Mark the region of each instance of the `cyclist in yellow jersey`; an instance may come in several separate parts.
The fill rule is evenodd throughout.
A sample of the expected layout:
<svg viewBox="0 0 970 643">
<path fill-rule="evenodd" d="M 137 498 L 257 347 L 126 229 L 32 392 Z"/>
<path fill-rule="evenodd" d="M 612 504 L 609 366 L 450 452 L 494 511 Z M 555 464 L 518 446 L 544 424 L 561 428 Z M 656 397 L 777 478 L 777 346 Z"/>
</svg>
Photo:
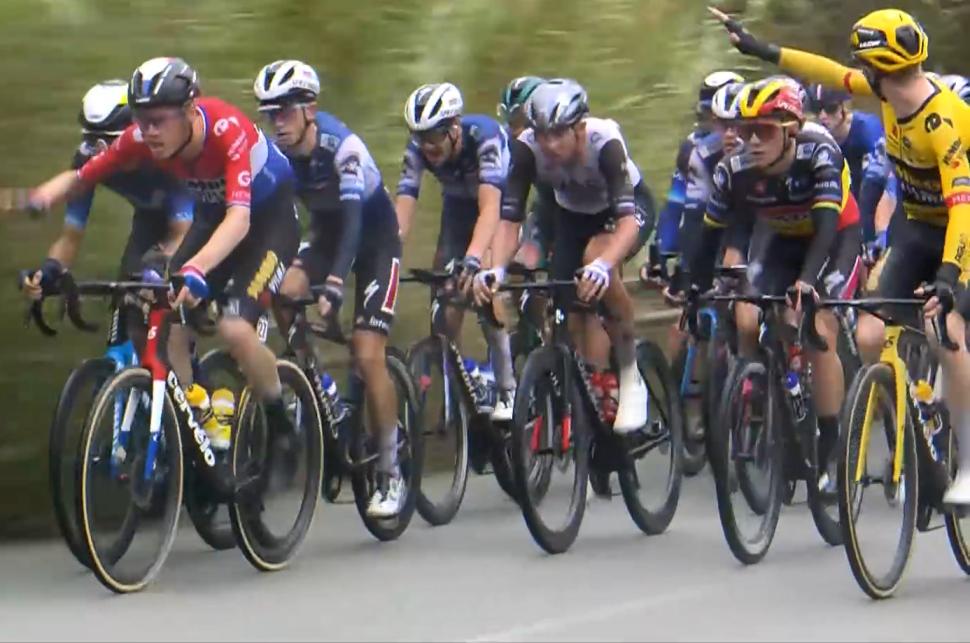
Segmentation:
<svg viewBox="0 0 970 643">
<path fill-rule="evenodd" d="M 896 9 L 879 10 L 862 17 L 852 28 L 850 43 L 853 57 L 861 69 L 852 69 L 818 55 L 761 42 L 726 14 L 712 8 L 711 12 L 724 24 L 735 47 L 741 52 L 777 64 L 792 74 L 855 94 L 874 95 L 880 99 L 888 153 L 900 182 L 906 220 L 892 240 L 879 281 L 879 294 L 892 297 L 906 296 L 924 282 L 932 282 L 937 293 L 924 308 L 926 318 L 936 317 L 942 299 L 952 303 L 955 289 L 965 284 L 970 256 L 970 165 L 967 155 L 970 138 L 970 108 L 940 82 L 927 76 L 921 67 L 928 55 L 928 37 L 911 15 Z M 963 340 L 957 352 L 937 351 L 944 375 L 944 393 L 959 443 L 958 473 L 944 497 L 945 503 L 970 504 L 970 400 L 963 393 L 970 385 L 970 355 Z M 859 319 L 859 344 L 866 358 L 874 359 L 882 345 L 882 325 L 876 318 Z M 964 339 L 966 330 L 964 319 L 954 312 L 947 319 L 949 336 Z"/>
</svg>

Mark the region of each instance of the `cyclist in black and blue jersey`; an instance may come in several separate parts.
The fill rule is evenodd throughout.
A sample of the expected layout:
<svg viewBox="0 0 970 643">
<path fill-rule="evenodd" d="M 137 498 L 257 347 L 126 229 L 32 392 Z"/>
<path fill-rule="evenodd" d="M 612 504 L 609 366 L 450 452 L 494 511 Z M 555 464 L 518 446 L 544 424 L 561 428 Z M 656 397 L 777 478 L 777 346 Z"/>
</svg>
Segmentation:
<svg viewBox="0 0 970 643">
<path fill-rule="evenodd" d="M 344 283 L 352 268 L 356 277 L 354 324 L 352 351 L 356 373 L 351 379 L 350 397 L 362 398 L 358 376 L 363 382 L 367 405 L 381 439 L 379 470 L 387 476 L 386 483 L 378 486 L 366 512 L 373 517 L 397 516 L 406 491 L 397 461 L 398 406 L 396 392 L 386 366 L 385 351 L 395 312 L 402 246 L 393 204 L 383 184 L 381 173 L 361 138 L 333 115 L 317 110 L 320 80 L 314 68 L 298 60 L 279 60 L 263 67 L 253 84 L 260 110 L 275 130 L 277 143 L 289 159 L 295 173 L 297 194 L 311 214 L 310 239 L 285 274 L 280 291 L 293 299 L 307 296 L 311 284 L 325 283 L 326 291 L 318 303 L 322 317 L 337 312 L 343 301 Z M 292 311 L 277 311 L 284 333 L 292 320 Z"/>
<path fill-rule="evenodd" d="M 173 178 L 156 169 L 141 167 L 112 175 L 104 183 L 105 187 L 127 200 L 134 209 L 129 236 L 122 254 L 119 276 L 123 277 L 142 268 L 143 257 L 156 246 L 164 256 L 171 256 L 192 223 L 194 206 L 192 199 Z M 95 84 L 83 97 L 78 119 L 81 126 L 82 139 L 72 161 L 72 169 L 78 169 L 109 146 L 133 121 L 127 97 L 127 82 L 120 80 L 108 80 Z M 84 238 L 94 199 L 95 188 L 75 194 L 66 204 L 65 221 L 61 234 L 48 251 L 47 257 L 25 287 L 26 294 L 33 299 L 41 295 L 42 285 L 53 284 L 61 274 L 74 264 Z M 139 312 L 116 306 L 109 332 L 109 352 L 120 364 L 131 363 L 134 353 L 129 333 L 141 327 Z"/>
<path fill-rule="evenodd" d="M 451 83 L 426 84 L 415 90 L 406 101 L 404 115 L 411 137 L 405 149 L 395 205 L 402 239 L 407 238 L 416 209 L 423 171 L 429 170 L 441 184 L 443 205 L 440 229 L 434 261 L 435 269 L 449 267 L 457 275 L 459 289 L 469 296 L 474 275 L 481 270 L 485 254 L 498 227 L 502 195 L 509 167 L 509 150 L 507 132 L 494 118 L 477 114 L 463 115 L 463 100 L 459 89 Z M 483 328 L 489 346 L 498 394 L 491 418 L 497 420 L 511 420 L 515 386 L 508 333 L 487 323 Z M 454 307 L 445 307 L 443 327 L 437 317 L 441 307 L 436 299 L 432 306 L 432 324 L 453 340 L 458 339 L 463 318 L 462 311 Z"/>
<path fill-rule="evenodd" d="M 863 241 L 871 251 L 880 252 L 886 248 L 890 221 L 898 201 L 896 197 L 896 183 L 886 151 L 885 133 L 879 116 L 858 110 L 853 110 L 849 93 L 844 90 L 815 85 L 810 88 L 810 101 L 817 114 L 818 121 L 828 130 L 839 145 L 850 170 L 852 192 L 858 203 L 862 225 Z"/>
<path fill-rule="evenodd" d="M 740 75 L 730 71 L 716 71 L 707 75 L 701 84 L 695 109 L 697 119 L 694 128 L 682 142 L 679 147 L 665 205 L 658 215 L 656 238 L 659 250 L 663 253 L 675 253 L 680 251 L 680 237 L 685 205 L 687 200 L 688 166 L 691 155 L 698 141 L 711 134 L 714 128 L 715 122 L 711 109 L 712 100 L 715 93 L 726 85 L 745 81 Z M 647 280 L 650 266 L 647 261 L 641 268 L 640 275 L 642 280 Z"/>
<path fill-rule="evenodd" d="M 959 75 L 949 74 L 938 77 L 940 81 L 966 103 L 970 105 L 970 78 Z"/>
</svg>

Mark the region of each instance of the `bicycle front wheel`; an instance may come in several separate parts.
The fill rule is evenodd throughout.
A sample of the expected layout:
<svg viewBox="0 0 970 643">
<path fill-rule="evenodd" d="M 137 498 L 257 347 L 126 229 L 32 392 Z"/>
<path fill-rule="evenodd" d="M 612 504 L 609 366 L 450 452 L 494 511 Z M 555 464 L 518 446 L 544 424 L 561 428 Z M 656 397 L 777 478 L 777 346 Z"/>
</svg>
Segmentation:
<svg viewBox="0 0 970 643">
<path fill-rule="evenodd" d="M 918 486 L 918 469 L 915 441 L 908 402 L 904 418 L 897 418 L 894 376 L 890 365 L 879 363 L 863 369 L 855 380 L 844 405 L 842 422 L 846 435 L 841 445 L 838 472 L 839 513 L 845 550 L 852 573 L 861 589 L 873 599 L 889 598 L 898 587 L 909 559 L 916 525 Z M 894 462 L 898 459 L 900 475 L 894 475 Z M 903 435 L 897 433 L 901 424 Z"/>
<path fill-rule="evenodd" d="M 178 422 L 172 402 L 163 389 L 154 390 L 151 375 L 143 368 L 130 368 L 120 372 L 104 386 L 93 408 L 80 443 L 77 488 L 78 515 L 92 570 L 100 582 L 117 594 L 142 590 L 157 576 L 173 545 L 181 507 L 183 486 L 183 455 Z M 158 405 L 160 427 L 154 433 L 149 429 L 154 405 Z"/>
<path fill-rule="evenodd" d="M 230 519 L 237 543 L 248 561 L 260 571 L 275 571 L 285 568 L 298 553 L 313 522 L 322 478 L 323 441 L 321 416 L 312 386 L 298 365 L 286 360 L 279 360 L 277 364 L 289 427 L 270 427 L 261 404 L 250 394 L 245 394 L 238 412 L 239 420 L 231 448 L 232 470 L 237 481 L 247 481 L 230 506 Z M 277 439 L 278 449 L 269 449 L 269 439 Z"/>
<path fill-rule="evenodd" d="M 524 365 L 515 399 L 512 426 L 512 452 L 517 495 L 526 525 L 538 545 L 546 551 L 553 554 L 565 552 L 576 539 L 585 510 L 590 450 L 589 438 L 590 432 L 583 403 L 574 383 L 570 390 L 564 390 L 563 356 L 558 348 L 544 347 L 533 352 Z M 536 470 L 549 477 L 541 485 L 535 481 Z"/>
</svg>

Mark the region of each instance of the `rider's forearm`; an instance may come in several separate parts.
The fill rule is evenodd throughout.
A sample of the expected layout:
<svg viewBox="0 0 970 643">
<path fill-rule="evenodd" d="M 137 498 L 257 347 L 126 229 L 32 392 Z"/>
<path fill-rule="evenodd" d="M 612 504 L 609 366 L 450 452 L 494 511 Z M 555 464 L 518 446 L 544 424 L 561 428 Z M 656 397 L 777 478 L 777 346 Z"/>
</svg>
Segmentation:
<svg viewBox="0 0 970 643">
<path fill-rule="evenodd" d="M 73 170 L 68 170 L 57 175 L 35 188 L 35 192 L 43 195 L 44 202 L 40 204 L 42 207 L 49 208 L 57 204 L 66 200 L 83 186 L 82 181 L 78 178 L 77 171 Z"/>
<path fill-rule="evenodd" d="M 170 222 L 167 236 L 160 244 L 163 254 L 171 257 L 180 245 L 185 235 L 191 226 L 192 222 L 190 221 L 179 220 Z"/>
<path fill-rule="evenodd" d="M 498 227 L 502 194 L 500 189 L 490 184 L 481 184 L 478 191 L 479 215 L 473 233 L 471 241 L 466 251 L 466 256 L 473 256 L 481 259 L 491 244 Z"/>
<path fill-rule="evenodd" d="M 250 211 L 248 207 L 242 206 L 230 206 L 224 219 L 215 230 L 209 240 L 198 253 L 186 262 L 185 266 L 191 266 L 207 274 L 216 267 L 239 245 L 249 232 L 250 224 Z"/>
<path fill-rule="evenodd" d="M 635 244 L 639 233 L 639 226 L 634 216 L 624 216 L 617 221 L 616 229 L 612 236 L 611 242 L 604 250 L 598 258 L 604 261 L 612 268 L 621 265 Z"/>
<path fill-rule="evenodd" d="M 521 227 L 521 223 L 502 219 L 499 223 L 492 245 L 492 259 L 491 263 L 492 267 L 505 268 L 513 258 L 517 249 L 518 245 L 519 232 Z"/>
<path fill-rule="evenodd" d="M 70 268 L 74 263 L 84 236 L 84 230 L 67 225 L 63 229 L 61 236 L 52 244 L 48 252 L 48 258 L 56 259 L 64 268 Z"/>
<path fill-rule="evenodd" d="M 396 198 L 395 205 L 395 209 L 402 241 L 406 240 L 409 233 L 413 218 L 417 209 L 417 199 L 412 196 L 405 194 L 399 194 Z"/>
<path fill-rule="evenodd" d="M 874 220 L 874 228 L 877 235 L 888 229 L 891 219 L 896 207 L 896 197 L 888 190 L 884 190 L 875 209 Z"/>
</svg>

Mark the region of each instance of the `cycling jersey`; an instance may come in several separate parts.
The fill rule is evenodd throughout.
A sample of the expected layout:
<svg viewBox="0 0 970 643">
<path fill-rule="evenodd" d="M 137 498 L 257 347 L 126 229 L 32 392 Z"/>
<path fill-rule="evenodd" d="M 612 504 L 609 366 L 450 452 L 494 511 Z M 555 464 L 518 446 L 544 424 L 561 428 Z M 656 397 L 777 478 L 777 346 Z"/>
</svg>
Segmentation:
<svg viewBox="0 0 970 643">
<path fill-rule="evenodd" d="M 339 243 L 329 244 L 329 251 L 335 254 L 328 257 L 329 273 L 321 275 L 321 280 L 331 275 L 345 280 L 362 245 L 363 229 L 367 227 L 369 238 L 374 239 L 377 228 L 390 230 L 395 238 L 398 233 L 398 224 L 393 208 L 383 187 L 381 173 L 363 141 L 342 122 L 330 114 L 318 112 L 315 119 L 317 130 L 317 144 L 308 157 L 290 157 L 295 174 L 298 195 L 311 213 L 315 227 L 329 229 L 332 236 L 339 230 Z"/>
<path fill-rule="evenodd" d="M 170 176 L 156 169 L 147 167 L 139 167 L 129 171 L 123 171 L 110 176 L 104 182 L 105 187 L 114 192 L 129 202 L 136 211 L 148 211 L 166 217 L 171 221 L 192 221 L 194 212 L 194 203 L 190 195 Z M 91 189 L 69 200 L 66 205 L 65 222 L 72 227 L 82 230 L 86 227 L 93 203 L 95 190 Z M 78 170 L 93 157 L 87 145 L 82 143 L 72 162 L 72 169 Z"/>
<path fill-rule="evenodd" d="M 970 141 L 970 107 L 935 80 L 929 78 L 934 91 L 914 114 L 898 116 L 888 102 L 881 102 L 882 118 L 886 135 L 886 152 L 893 163 L 903 200 L 903 207 L 909 219 L 928 222 L 947 229 L 941 263 L 953 264 L 947 277 L 957 275 L 970 264 L 970 164 L 967 157 L 967 148 Z M 872 89 L 861 71 L 846 67 L 823 57 L 793 49 L 781 48 L 780 65 L 791 73 L 834 87 L 844 88 L 853 94 L 872 95 Z"/>
<path fill-rule="evenodd" d="M 679 241 L 680 235 L 681 221 L 687 197 L 689 174 L 689 162 L 696 142 L 705 136 L 706 132 L 696 129 L 681 143 L 675 162 L 675 166 L 666 198 L 666 203 L 658 218 L 657 237 L 659 249 L 664 253 L 678 252 L 680 245 Z"/>
<path fill-rule="evenodd" d="M 875 239 L 874 217 L 876 208 L 883 194 L 887 189 L 891 168 L 886 152 L 886 142 L 880 118 L 872 114 L 857 111 L 852 114 L 849 130 L 845 140 L 840 143 L 840 147 L 849 166 L 852 182 L 852 191 L 858 202 L 860 210 L 865 240 Z"/>
<path fill-rule="evenodd" d="M 182 181 L 194 198 L 198 212 L 222 217 L 229 206 L 253 207 L 267 201 L 282 183 L 290 182 L 293 176 L 290 164 L 273 142 L 268 140 L 241 110 L 219 99 L 206 97 L 196 101 L 198 111 L 204 122 L 202 152 L 193 160 L 174 158 L 155 160 L 137 125 L 133 124 L 104 151 L 78 169 L 78 176 L 84 184 L 91 185 L 104 181 L 115 174 L 147 162 Z"/>
<path fill-rule="evenodd" d="M 505 129 L 494 119 L 485 115 L 471 114 L 461 117 L 462 148 L 457 158 L 448 160 L 437 166 L 430 164 L 423 154 L 417 141 L 412 138 L 405 149 L 397 193 L 418 198 L 423 171 L 428 170 L 437 178 L 441 185 L 443 196 L 477 202 L 479 185 L 485 184 L 492 185 L 500 189 L 504 188 L 509 168 L 509 154 L 508 139 Z"/>
<path fill-rule="evenodd" d="M 615 121 L 596 118 L 586 118 L 586 152 L 580 162 L 564 165 L 546 157 L 535 139 L 535 133 L 530 127 L 512 145 L 513 160 L 507 190 L 503 196 L 502 219 L 518 222 L 523 221 L 525 204 L 531 184 L 552 189 L 557 204 L 566 211 L 590 215 L 598 215 L 609 209 L 616 218 L 636 215 L 634 188 L 641 183 L 641 176 L 637 167 L 628 155 L 625 142 Z"/>
</svg>

